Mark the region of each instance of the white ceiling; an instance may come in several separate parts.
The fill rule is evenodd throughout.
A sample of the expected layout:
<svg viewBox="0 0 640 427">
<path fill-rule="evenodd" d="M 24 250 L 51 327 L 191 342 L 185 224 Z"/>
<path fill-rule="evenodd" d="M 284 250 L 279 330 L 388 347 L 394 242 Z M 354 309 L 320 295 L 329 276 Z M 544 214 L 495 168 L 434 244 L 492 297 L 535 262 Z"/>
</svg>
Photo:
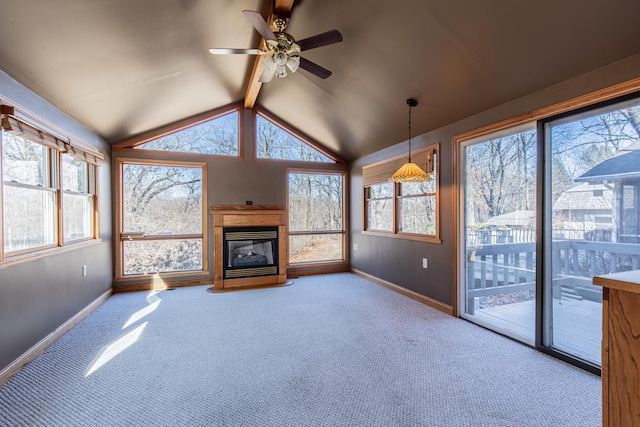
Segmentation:
<svg viewBox="0 0 640 427">
<path fill-rule="evenodd" d="M 256 104 L 310 136 L 348 161 L 407 140 L 407 97 L 417 98 L 419 104 L 412 112 L 412 134 L 417 135 L 640 53 L 640 0 L 449 0 L 296 0 L 287 31 L 298 40 L 335 28 L 343 34 L 344 42 L 304 52 L 303 56 L 334 72 L 324 81 L 302 70 L 263 85 Z M 0 69 L 112 143 L 190 116 L 243 100 L 255 57 L 208 54 L 209 47 L 258 48 L 260 37 L 240 11 L 256 10 L 267 16 L 269 0 L 0 0 Z"/>
</svg>

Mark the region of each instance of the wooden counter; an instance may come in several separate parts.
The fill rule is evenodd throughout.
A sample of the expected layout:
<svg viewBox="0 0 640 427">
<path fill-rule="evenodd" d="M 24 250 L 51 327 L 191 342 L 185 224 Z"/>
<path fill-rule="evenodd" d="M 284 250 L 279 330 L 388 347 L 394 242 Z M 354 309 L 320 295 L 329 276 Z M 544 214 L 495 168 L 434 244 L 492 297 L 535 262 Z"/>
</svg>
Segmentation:
<svg viewBox="0 0 640 427">
<path fill-rule="evenodd" d="M 631 271 L 593 277 L 593 285 L 603 286 L 603 303 L 602 312 L 603 320 L 602 349 L 602 378 L 603 426 L 640 427 L 640 270 Z"/>
</svg>

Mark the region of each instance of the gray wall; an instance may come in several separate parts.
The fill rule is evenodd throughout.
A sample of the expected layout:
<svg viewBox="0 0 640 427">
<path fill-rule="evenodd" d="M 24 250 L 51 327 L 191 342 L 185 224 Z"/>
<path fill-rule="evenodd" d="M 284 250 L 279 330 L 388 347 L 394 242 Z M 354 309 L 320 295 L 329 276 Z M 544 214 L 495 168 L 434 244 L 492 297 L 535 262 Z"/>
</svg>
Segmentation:
<svg viewBox="0 0 640 427">
<path fill-rule="evenodd" d="M 529 95 L 412 139 L 412 147 L 417 148 L 440 142 L 440 225 L 442 244 L 424 243 L 362 234 L 364 213 L 363 209 L 362 166 L 402 154 L 406 154 L 407 146 L 406 141 L 359 159 L 350 165 L 350 209 L 351 267 L 416 292 L 451 306 L 453 299 L 453 273 L 455 267 L 453 261 L 453 199 L 453 165 L 452 138 L 456 135 L 542 108 L 629 80 L 640 77 L 640 54 L 627 59 L 563 83 Z M 428 258 L 429 266 L 426 270 L 422 268 L 422 258 Z M 412 111 L 414 115 L 421 115 L 419 106 Z M 360 246 L 357 252 L 353 252 L 353 242 Z M 424 105 L 429 100 L 417 100 Z"/>
<path fill-rule="evenodd" d="M 179 160 L 200 162 L 204 160 L 207 164 L 207 205 L 245 205 L 245 201 L 252 201 L 254 205 L 274 205 L 286 208 L 288 169 L 293 168 L 316 170 L 347 170 L 348 166 L 343 164 L 323 163 L 311 164 L 303 162 L 254 160 L 253 111 L 243 110 L 243 132 L 244 158 L 227 158 L 197 157 L 175 153 L 151 153 L 141 150 L 113 151 L 113 165 L 115 170 L 116 159 L 134 158 L 158 160 Z M 208 251 L 209 275 L 205 276 L 200 275 L 172 277 L 168 276 L 164 279 L 165 283 L 190 281 L 194 280 L 201 281 L 212 280 L 213 252 L 212 248 L 213 236 L 212 215 L 208 214 Z M 116 286 L 133 286 L 149 283 L 149 278 L 128 278 L 116 282 Z M 323 271 L 339 270 L 340 266 L 323 265 Z M 288 272 L 304 271 L 309 267 L 289 267 Z"/>
<path fill-rule="evenodd" d="M 0 369 L 5 367 L 111 287 L 113 275 L 112 222 L 112 186 L 110 146 L 94 134 L 0 71 L 0 97 L 3 102 L 14 102 L 63 128 L 69 133 L 99 148 L 106 156 L 99 169 L 100 201 L 101 214 L 100 225 L 102 244 L 74 250 L 0 269 Z M 530 95 L 413 139 L 414 147 L 418 148 L 437 142 L 441 143 L 440 210 L 442 244 L 432 244 L 360 234 L 363 226 L 362 166 L 407 152 L 406 141 L 358 160 L 350 166 L 350 243 L 359 243 L 359 251 L 350 253 L 352 267 L 447 304 L 452 304 L 453 241 L 452 180 L 452 162 L 451 139 L 454 135 L 616 84 L 640 76 L 640 55 L 559 85 Z M 253 200 L 254 204 L 286 205 L 286 168 L 294 165 L 276 162 L 255 162 L 251 157 L 251 112 L 245 112 L 245 160 L 209 160 L 208 204 L 243 204 L 245 200 Z M 87 264 L 89 275 L 81 277 L 81 266 Z M 429 269 L 422 269 L 423 257 L 429 258 Z M 418 106 L 413 114 L 421 114 Z"/>
<path fill-rule="evenodd" d="M 112 210 L 110 146 L 100 138 L 4 73 L 0 70 L 0 100 L 4 103 L 18 105 L 63 129 L 66 133 L 98 148 L 106 156 L 98 169 L 99 177 L 100 230 L 102 243 L 92 246 L 75 249 L 6 267 L 0 269 L 0 371 L 7 366 L 105 292 L 111 288 L 112 276 Z M 87 265 L 88 275 L 82 278 L 82 265 Z"/>
</svg>

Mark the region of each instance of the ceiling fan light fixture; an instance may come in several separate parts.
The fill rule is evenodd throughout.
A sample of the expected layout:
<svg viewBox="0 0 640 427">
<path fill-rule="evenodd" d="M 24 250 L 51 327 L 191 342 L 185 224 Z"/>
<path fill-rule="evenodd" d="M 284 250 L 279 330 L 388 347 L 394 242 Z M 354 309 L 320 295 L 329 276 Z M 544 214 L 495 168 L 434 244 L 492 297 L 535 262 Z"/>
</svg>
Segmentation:
<svg viewBox="0 0 640 427">
<path fill-rule="evenodd" d="M 282 78 L 287 76 L 287 74 L 285 66 L 288 62 L 288 57 L 285 51 L 276 51 L 273 56 L 273 60 L 277 68 L 275 73 L 278 77 Z"/>
<path fill-rule="evenodd" d="M 267 57 L 262 60 L 262 64 L 265 70 L 268 70 L 275 65 L 275 62 L 273 58 L 271 57 Z"/>
<path fill-rule="evenodd" d="M 276 72 L 276 63 L 271 56 L 262 59 L 261 63 L 264 69 L 258 81 L 262 83 L 268 82 L 271 80 Z"/>
<path fill-rule="evenodd" d="M 408 141 L 409 147 L 408 161 L 404 164 L 389 178 L 389 182 L 396 183 L 419 182 L 423 182 L 431 180 L 431 177 L 421 168 L 416 164 L 411 161 L 411 108 L 417 106 L 417 102 L 415 99 L 409 98 L 406 102 L 409 107 L 409 118 L 408 123 L 409 137 Z"/>
<path fill-rule="evenodd" d="M 287 75 L 286 69 L 284 65 L 280 65 L 278 64 L 277 66 L 276 73 L 275 73 L 277 77 L 282 78 L 286 77 Z"/>
<path fill-rule="evenodd" d="M 289 57 L 286 64 L 289 69 L 290 69 L 292 73 L 295 73 L 298 68 L 300 64 L 300 58 L 299 56 L 295 56 L 293 57 Z"/>
<path fill-rule="evenodd" d="M 273 56 L 273 60 L 277 65 L 282 66 L 286 64 L 288 60 L 288 56 L 287 56 L 286 52 L 282 51 L 276 51 Z"/>
</svg>

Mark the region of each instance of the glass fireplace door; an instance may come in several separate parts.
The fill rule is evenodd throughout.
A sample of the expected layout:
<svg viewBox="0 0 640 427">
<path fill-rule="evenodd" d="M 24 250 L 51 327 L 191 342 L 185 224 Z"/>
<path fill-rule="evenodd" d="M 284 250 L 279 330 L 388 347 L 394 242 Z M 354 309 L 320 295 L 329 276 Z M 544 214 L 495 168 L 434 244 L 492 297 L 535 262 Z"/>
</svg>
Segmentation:
<svg viewBox="0 0 640 427">
<path fill-rule="evenodd" d="M 278 274 L 278 227 L 248 227 L 246 228 L 224 228 L 224 278 L 252 277 Z"/>
</svg>

